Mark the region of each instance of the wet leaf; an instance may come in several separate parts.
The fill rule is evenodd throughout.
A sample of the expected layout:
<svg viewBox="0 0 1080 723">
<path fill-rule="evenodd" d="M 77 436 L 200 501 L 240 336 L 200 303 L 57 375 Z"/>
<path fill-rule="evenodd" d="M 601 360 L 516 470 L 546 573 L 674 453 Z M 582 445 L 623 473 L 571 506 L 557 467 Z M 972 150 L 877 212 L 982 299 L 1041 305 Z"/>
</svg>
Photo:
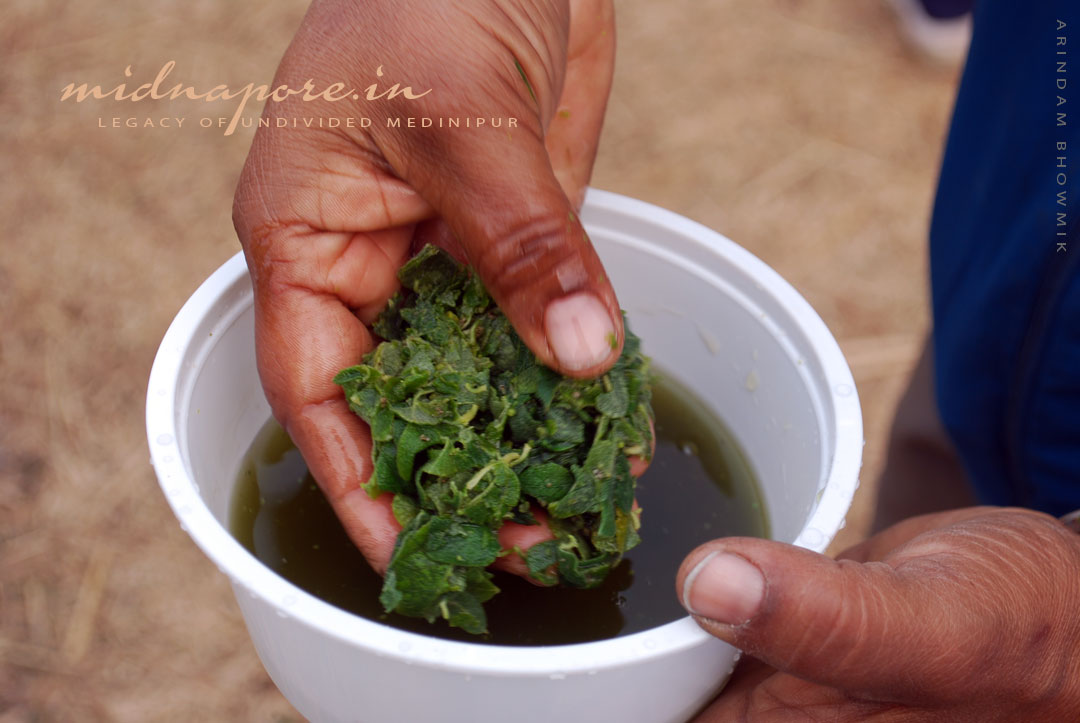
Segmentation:
<svg viewBox="0 0 1080 723">
<path fill-rule="evenodd" d="M 535 509 L 546 509 L 554 538 L 523 553 L 531 576 L 542 583 L 588 587 L 598 584 L 639 539 L 628 456 L 647 456 L 650 448 L 650 370 L 637 339 L 628 328 L 622 354 L 610 372 L 599 379 L 567 379 L 541 365 L 496 306 L 477 277 L 444 252 L 428 246 L 400 269 L 401 292 L 394 295 L 372 328 L 385 341 L 335 378 L 352 410 L 371 426 L 373 471 L 364 488 L 371 494 L 393 493 L 392 512 L 402 526 L 380 598 L 385 610 L 445 622 L 473 633 L 486 632 L 483 603 L 498 592 L 486 568 L 501 553 L 496 532 L 507 521 L 536 525 Z"/>
</svg>

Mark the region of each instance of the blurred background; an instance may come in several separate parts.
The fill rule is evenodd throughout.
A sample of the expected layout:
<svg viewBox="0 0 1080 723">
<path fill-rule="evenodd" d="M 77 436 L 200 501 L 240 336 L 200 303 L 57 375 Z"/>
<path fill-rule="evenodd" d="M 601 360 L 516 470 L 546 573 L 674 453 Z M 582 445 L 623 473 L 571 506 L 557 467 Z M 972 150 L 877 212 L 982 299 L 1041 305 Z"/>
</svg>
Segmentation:
<svg viewBox="0 0 1080 723">
<path fill-rule="evenodd" d="M 142 425 L 145 384 L 158 343 L 175 312 L 208 274 L 239 249 L 230 220 L 231 196 L 253 132 L 241 130 L 229 137 L 194 125 L 205 105 L 175 101 L 155 105 L 58 101 L 67 82 L 115 85 L 128 64 L 144 76 L 175 59 L 174 79 L 202 87 L 268 82 L 306 7 L 303 1 L 245 4 L 200 0 L 7 1 L 0 36 L 0 209 L 4 226 L 0 276 L 0 723 L 44 721 L 300 720 L 266 676 L 251 646 L 227 582 L 179 528 L 154 480 Z M 926 232 L 937 170 L 959 65 L 927 63 L 908 48 L 886 3 L 825 0 L 666 0 L 618 0 L 618 67 L 593 185 L 659 204 L 721 231 L 772 265 L 812 303 L 841 342 L 857 381 L 867 428 L 863 482 L 837 551 L 865 535 L 892 412 L 927 330 Z M 184 128 L 97 128 L 97 117 L 127 116 L 189 115 Z"/>
</svg>

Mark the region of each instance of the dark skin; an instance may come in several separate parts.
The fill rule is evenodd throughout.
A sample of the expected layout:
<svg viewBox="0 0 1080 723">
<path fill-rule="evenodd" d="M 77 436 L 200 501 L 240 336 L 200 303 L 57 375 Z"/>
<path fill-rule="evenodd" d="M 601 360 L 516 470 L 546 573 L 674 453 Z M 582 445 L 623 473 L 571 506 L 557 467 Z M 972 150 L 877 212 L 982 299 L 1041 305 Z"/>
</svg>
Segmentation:
<svg viewBox="0 0 1080 723">
<path fill-rule="evenodd" d="M 618 300 L 576 216 L 592 167 L 613 70 L 614 48 L 613 8 L 610 1 L 450 3 L 414 0 L 407 2 L 314 2 L 282 61 L 272 85 L 299 88 L 311 77 L 325 86 L 335 79 L 362 90 L 377 80 L 376 67 L 393 68 L 396 82 L 431 92 L 417 100 L 302 101 L 296 98 L 267 105 L 267 117 L 370 116 L 370 129 L 259 128 L 238 185 L 233 219 L 244 250 L 255 288 L 256 344 L 260 377 L 274 414 L 294 440 L 352 539 L 378 571 L 385 570 L 399 528 L 390 511 L 390 495 L 372 499 L 359 487 L 370 474 L 370 434 L 348 407 L 332 377 L 375 346 L 369 326 L 398 286 L 395 273 L 413 250 L 428 241 L 440 244 L 473 266 L 526 343 L 545 364 L 568 375 L 586 377 L 608 370 L 622 349 L 623 333 Z M 517 118 L 515 129 L 387 129 L 385 118 L 401 116 Z M 551 536 L 546 528 L 508 524 L 499 535 L 505 547 L 525 549 Z M 524 575 L 523 561 L 513 553 L 498 560 L 501 567 Z"/>
<path fill-rule="evenodd" d="M 476 269 L 523 339 L 545 364 L 573 376 L 591 376 L 608 369 L 620 352 L 623 334 L 617 299 L 576 216 L 594 160 L 614 63 L 613 9 L 610 0 L 476 0 L 465 4 L 426 0 L 325 0 L 312 4 L 274 80 L 298 89 L 308 78 L 366 89 L 380 64 L 388 71 L 386 81 L 433 91 L 417 100 L 267 103 L 267 117 L 369 116 L 370 129 L 259 129 L 236 191 L 234 218 L 255 287 L 256 341 L 260 375 L 274 414 L 296 442 L 347 531 L 374 567 L 384 571 L 398 530 L 385 495 L 372 500 L 360 487 L 370 474 L 370 436 L 331 381 L 337 371 L 356 362 L 375 342 L 368 327 L 397 287 L 395 273 L 414 248 L 428 240 L 442 244 Z M 908 519 L 833 559 L 781 543 L 743 538 L 718 539 L 691 553 L 678 572 L 676 591 L 704 629 L 749 653 L 725 692 L 700 715 L 702 721 L 1080 721 L 1080 574 L 1080 538 L 1046 515 L 1017 509 L 969 508 Z M 399 116 L 516 117 L 519 126 L 468 133 L 459 129 L 386 129 L 385 118 Z M 526 548 L 549 536 L 545 528 L 507 525 L 499 536 L 505 548 Z M 521 574 L 521 558 L 509 554 L 498 564 Z"/>
<path fill-rule="evenodd" d="M 1028 510 L 974 507 L 910 518 L 841 553 L 836 559 L 768 540 L 731 538 L 713 541 L 692 552 L 680 568 L 676 589 L 684 597 L 687 574 L 711 551 L 731 552 L 757 568 L 765 579 L 763 600 L 748 614 L 742 609 L 731 623 L 695 616 L 705 630 L 754 656 L 743 662 L 723 693 L 695 719 L 702 722 L 739 721 L 915 721 L 959 723 L 990 721 L 1073 721 L 1080 712 L 1080 659 L 1075 653 L 1080 631 L 1075 602 L 1080 599 L 1080 537 L 1050 516 Z M 731 613 L 729 601 L 696 591 L 689 593 L 695 610 Z"/>
</svg>

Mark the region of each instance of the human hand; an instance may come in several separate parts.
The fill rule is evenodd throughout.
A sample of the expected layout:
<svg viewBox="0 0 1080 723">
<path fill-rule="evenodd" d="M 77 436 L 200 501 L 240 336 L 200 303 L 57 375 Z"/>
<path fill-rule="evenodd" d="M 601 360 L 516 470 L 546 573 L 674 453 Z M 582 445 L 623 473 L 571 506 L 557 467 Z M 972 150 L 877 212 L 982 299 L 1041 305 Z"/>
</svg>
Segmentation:
<svg viewBox="0 0 1080 723">
<path fill-rule="evenodd" d="M 939 721 L 951 723 L 998 721 L 1080 721 L 1080 536 L 1047 515 L 1019 509 L 971 508 L 911 518 L 842 553 L 836 561 L 803 549 L 765 540 L 731 538 L 710 542 L 694 551 L 681 566 L 676 583 L 680 598 L 705 630 L 754 656 L 741 665 L 725 690 L 696 721 Z"/>
<path fill-rule="evenodd" d="M 613 68 L 614 26 L 611 0 L 478 0 L 464 4 L 429 0 L 315 1 L 281 62 L 273 85 L 300 88 L 309 77 L 324 86 L 335 80 L 365 89 L 380 65 L 393 72 L 392 82 L 431 92 L 416 100 L 302 101 L 298 98 L 268 104 L 263 117 L 371 116 L 370 128 L 260 127 L 235 192 L 234 221 L 254 283 L 257 365 L 272 411 L 294 440 L 351 538 L 378 571 L 385 571 L 399 528 L 390 510 L 390 494 L 373 500 L 359 487 L 370 476 L 370 432 L 350 410 L 332 377 L 357 361 L 376 344 L 368 327 L 398 287 L 396 272 L 413 248 L 429 241 L 440 243 L 474 267 L 523 340 L 546 365 L 573 376 L 593 376 L 609 368 L 622 349 L 623 331 L 618 301 L 576 215 L 594 159 Z M 501 128 L 387 128 L 387 117 L 502 117 Z M 504 547 L 525 549 L 551 536 L 545 526 L 507 525 L 499 535 Z M 515 554 L 500 558 L 499 565 L 523 575 L 525 563 Z"/>
</svg>

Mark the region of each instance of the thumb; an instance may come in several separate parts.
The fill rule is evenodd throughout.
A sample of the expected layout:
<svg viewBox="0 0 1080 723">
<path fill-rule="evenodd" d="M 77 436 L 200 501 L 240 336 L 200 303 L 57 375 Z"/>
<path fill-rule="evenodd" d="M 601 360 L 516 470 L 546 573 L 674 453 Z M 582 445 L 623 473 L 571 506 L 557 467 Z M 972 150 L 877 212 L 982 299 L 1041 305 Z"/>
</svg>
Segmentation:
<svg viewBox="0 0 1080 723">
<path fill-rule="evenodd" d="M 838 561 L 797 547 L 764 540 L 732 538 L 711 542 L 692 552 L 679 570 L 677 589 L 683 603 L 707 631 L 784 672 L 852 694 L 885 701 L 943 705 L 976 698 L 1017 701 L 1047 691 L 1069 666 L 1055 655 L 1051 632 L 1070 615 L 1062 605 L 1048 605 L 1047 585 L 1076 562 L 1047 551 L 1062 549 L 1061 532 L 1050 522 L 1001 516 L 991 521 L 966 523 L 916 538 L 881 562 Z"/>
<path fill-rule="evenodd" d="M 768 541 L 732 538 L 709 543 L 694 551 L 681 566 L 677 582 L 682 603 L 706 630 L 778 669 L 829 686 L 863 691 L 875 689 L 883 680 L 873 658 L 888 650 L 891 668 L 885 675 L 891 685 L 896 665 L 907 667 L 908 650 L 923 636 L 916 630 L 924 621 L 915 619 L 897 578 L 887 566 L 836 561 L 805 549 Z"/>
<path fill-rule="evenodd" d="M 483 127 L 464 133 L 452 130 L 412 136 L 408 142 L 439 149 L 437 153 L 409 147 L 392 160 L 401 174 L 436 211 L 455 236 L 460 247 L 522 339 L 544 364 L 570 376 L 595 376 L 611 366 L 622 350 L 623 328 L 619 304 L 602 265 L 551 166 L 539 125 L 524 115 L 514 127 Z M 409 162 L 417 157 L 428 159 L 428 163 Z"/>
</svg>

